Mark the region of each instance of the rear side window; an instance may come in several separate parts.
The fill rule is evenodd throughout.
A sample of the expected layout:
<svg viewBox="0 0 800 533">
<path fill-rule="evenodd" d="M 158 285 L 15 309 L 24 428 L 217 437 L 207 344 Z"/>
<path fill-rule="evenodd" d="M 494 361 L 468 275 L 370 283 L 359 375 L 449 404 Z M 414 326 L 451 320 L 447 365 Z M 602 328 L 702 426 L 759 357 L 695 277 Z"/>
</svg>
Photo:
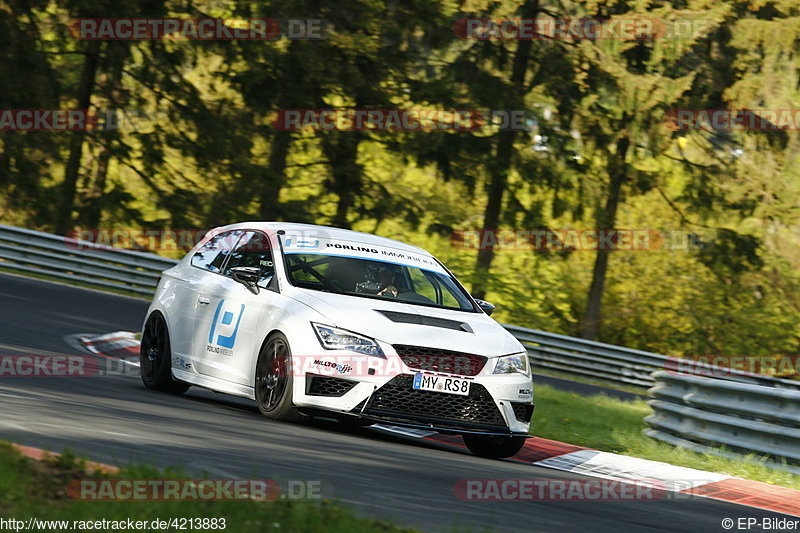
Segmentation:
<svg viewBox="0 0 800 533">
<path fill-rule="evenodd" d="M 233 230 L 235 231 L 224 232 L 214 236 L 207 242 L 192 256 L 191 265 L 208 271 L 220 273 L 227 257 L 229 253 L 244 232 L 240 230 Z"/>
</svg>

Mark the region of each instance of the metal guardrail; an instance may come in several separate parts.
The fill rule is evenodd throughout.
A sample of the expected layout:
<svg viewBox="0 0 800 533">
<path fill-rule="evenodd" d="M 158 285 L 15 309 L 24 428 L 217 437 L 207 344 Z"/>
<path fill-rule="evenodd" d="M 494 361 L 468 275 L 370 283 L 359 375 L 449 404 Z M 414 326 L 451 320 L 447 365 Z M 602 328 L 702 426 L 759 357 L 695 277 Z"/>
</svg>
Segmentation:
<svg viewBox="0 0 800 533">
<path fill-rule="evenodd" d="M 161 272 L 177 263 L 177 261 L 152 254 L 127 250 L 114 249 L 94 243 L 11 226 L 0 225 L 0 266 L 23 272 L 39 274 L 101 288 L 113 288 L 144 295 L 153 295 Z"/>
<path fill-rule="evenodd" d="M 800 391 L 661 371 L 653 374 L 655 382 L 649 393 L 654 399 L 648 401 L 654 412 L 644 420 L 650 427 L 643 432 L 654 439 L 700 452 L 739 457 L 750 454 L 773 457 L 778 460 L 767 461 L 772 465 L 800 474 Z"/>
<path fill-rule="evenodd" d="M 504 324 L 505 328 L 515 336 L 527 349 L 533 368 L 545 371 L 550 371 L 632 387 L 648 388 L 654 385 L 653 371 L 662 370 L 682 370 L 688 373 L 699 373 L 704 375 L 722 377 L 727 380 L 750 383 L 782 388 L 800 389 L 800 381 L 790 380 L 758 375 L 735 369 L 720 368 L 704 363 L 685 362 L 679 358 L 542 331 Z"/>
<path fill-rule="evenodd" d="M 526 347 L 534 369 L 554 371 L 591 379 L 596 379 L 622 385 L 647 388 L 653 384 L 651 374 L 654 370 L 666 368 L 671 358 L 663 355 L 542 331 L 504 324 L 505 328 Z"/>
<path fill-rule="evenodd" d="M 111 248 L 94 243 L 0 224 L 0 266 L 24 272 L 41 274 L 95 287 L 119 289 L 145 296 L 152 295 L 161 272 L 178 262 L 149 253 Z M 527 348 L 533 368 L 543 372 L 553 372 L 620 385 L 645 389 L 655 384 L 650 374 L 657 370 L 676 368 L 679 360 L 664 355 L 511 325 L 503 325 Z M 800 388 L 800 382 L 753 375 L 734 370 L 725 370 L 726 378 L 780 387 Z M 712 374 L 718 370 L 711 366 L 697 364 L 694 369 L 705 370 Z"/>
</svg>

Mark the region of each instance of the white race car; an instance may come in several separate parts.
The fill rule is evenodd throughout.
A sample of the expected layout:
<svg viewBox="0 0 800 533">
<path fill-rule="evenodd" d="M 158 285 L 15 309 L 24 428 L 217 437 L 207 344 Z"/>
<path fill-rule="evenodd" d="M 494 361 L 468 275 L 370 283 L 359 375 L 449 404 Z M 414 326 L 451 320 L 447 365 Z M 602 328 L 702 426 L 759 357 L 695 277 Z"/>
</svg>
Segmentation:
<svg viewBox="0 0 800 533">
<path fill-rule="evenodd" d="M 248 222 L 221 227 L 213 230 L 174 267 L 164 271 L 144 323 L 141 347 L 141 376 L 146 388 L 182 393 L 192 385 L 254 399 L 262 415 L 277 420 L 295 420 L 306 415 L 332 417 L 361 424 L 380 423 L 461 434 L 472 453 L 488 457 L 508 457 L 520 450 L 528 434 L 533 408 L 531 372 L 524 347 L 489 315 L 492 305 L 473 298 L 439 261 L 421 248 L 365 233 L 320 226 L 273 222 Z"/>
</svg>

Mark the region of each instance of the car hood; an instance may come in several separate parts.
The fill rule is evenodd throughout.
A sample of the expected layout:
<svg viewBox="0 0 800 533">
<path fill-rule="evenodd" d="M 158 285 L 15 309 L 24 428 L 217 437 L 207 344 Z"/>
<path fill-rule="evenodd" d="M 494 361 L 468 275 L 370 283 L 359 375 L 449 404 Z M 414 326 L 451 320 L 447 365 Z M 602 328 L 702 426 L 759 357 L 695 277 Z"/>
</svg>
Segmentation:
<svg viewBox="0 0 800 533">
<path fill-rule="evenodd" d="M 401 344 L 443 349 L 492 357 L 525 351 L 522 345 L 498 323 L 484 313 L 456 311 L 396 302 L 303 289 L 292 290 L 291 297 L 312 308 L 325 317 L 328 324 L 368 336 L 389 344 Z"/>
</svg>

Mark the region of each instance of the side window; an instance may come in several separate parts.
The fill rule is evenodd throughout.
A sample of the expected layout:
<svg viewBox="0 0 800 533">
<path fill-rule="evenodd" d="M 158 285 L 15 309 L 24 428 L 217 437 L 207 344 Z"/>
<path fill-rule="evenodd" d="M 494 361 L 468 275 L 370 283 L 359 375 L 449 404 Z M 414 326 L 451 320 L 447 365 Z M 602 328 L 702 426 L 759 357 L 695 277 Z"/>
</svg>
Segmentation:
<svg viewBox="0 0 800 533">
<path fill-rule="evenodd" d="M 266 287 L 273 276 L 275 271 L 273 259 L 270 247 L 269 238 L 263 233 L 255 231 L 248 231 L 230 254 L 230 258 L 225 267 L 224 275 L 229 275 L 231 269 L 238 267 L 255 267 L 260 269 L 261 273 L 258 284 L 259 286 Z"/>
<path fill-rule="evenodd" d="M 228 254 L 243 232 L 239 230 L 235 230 L 218 234 L 205 243 L 192 257 L 191 262 L 192 266 L 213 272 L 221 272 L 222 267 Z"/>
</svg>

